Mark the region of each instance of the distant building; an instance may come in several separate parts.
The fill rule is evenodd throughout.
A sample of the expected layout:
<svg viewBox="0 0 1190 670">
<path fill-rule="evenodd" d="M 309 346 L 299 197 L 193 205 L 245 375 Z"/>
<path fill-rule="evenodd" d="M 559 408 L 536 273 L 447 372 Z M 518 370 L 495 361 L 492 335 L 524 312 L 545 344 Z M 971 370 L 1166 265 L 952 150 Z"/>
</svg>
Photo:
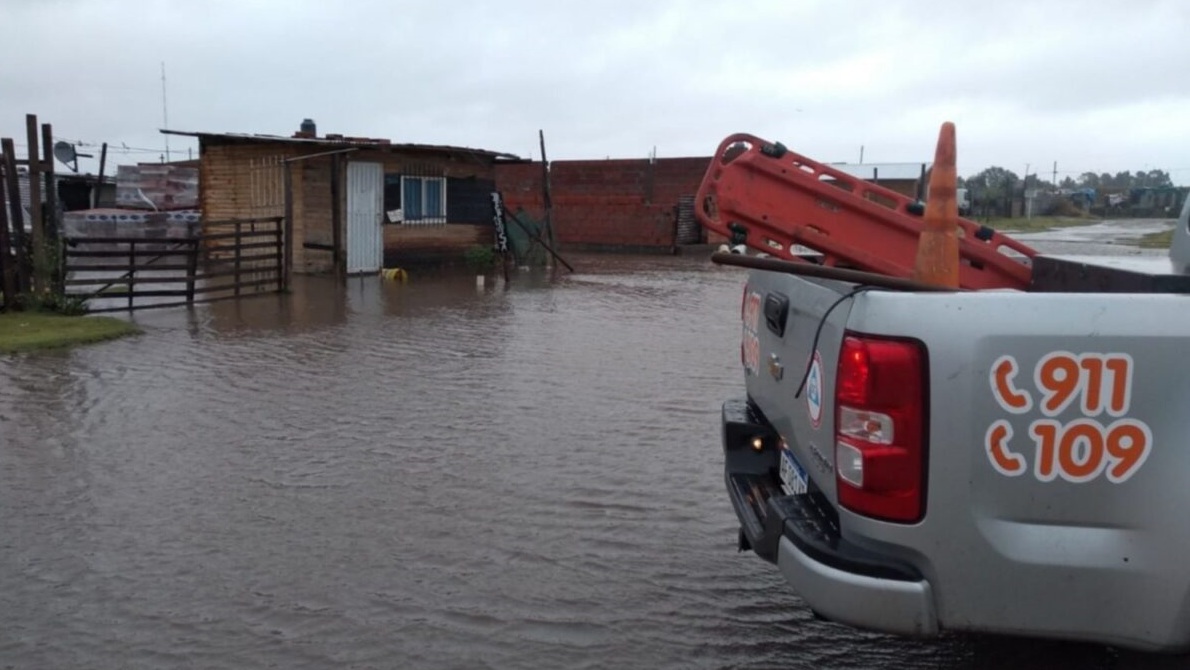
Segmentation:
<svg viewBox="0 0 1190 670">
<path fill-rule="evenodd" d="M 912 198 L 917 198 L 920 192 L 924 200 L 929 172 L 933 163 L 893 162 L 895 163 L 832 163 L 828 166 L 851 176 L 865 180 Z"/>
<path fill-rule="evenodd" d="M 89 174 L 55 173 L 54 180 L 56 186 L 57 206 L 60 211 L 72 211 L 90 209 L 93 202 L 98 207 L 112 207 L 115 202 L 115 183 L 113 178 L 106 176 L 101 181 L 99 177 Z M 31 200 L 29 178 L 29 172 L 19 168 L 18 177 L 21 217 L 26 228 L 31 227 Z M 11 195 L 6 191 L 1 205 L 5 207 L 6 214 L 11 213 Z M 40 201 L 44 204 L 47 200 L 42 186 Z"/>
<path fill-rule="evenodd" d="M 508 153 L 454 146 L 393 143 L 389 140 L 328 134 L 320 137 L 309 120 L 292 136 L 162 130 L 167 134 L 195 137 L 199 142 L 199 205 L 205 221 L 285 216 L 288 208 L 292 217 L 292 271 L 370 273 L 385 267 L 459 259 L 469 247 L 492 244 L 492 214 L 490 196 L 495 187 L 495 164 L 502 159 L 520 160 Z"/>
</svg>

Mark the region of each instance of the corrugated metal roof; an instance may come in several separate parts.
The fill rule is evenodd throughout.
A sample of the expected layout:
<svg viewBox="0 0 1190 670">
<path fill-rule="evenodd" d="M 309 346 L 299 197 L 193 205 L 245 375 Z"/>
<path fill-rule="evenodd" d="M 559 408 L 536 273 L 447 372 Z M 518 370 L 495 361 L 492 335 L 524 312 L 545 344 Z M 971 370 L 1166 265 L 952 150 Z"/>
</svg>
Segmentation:
<svg viewBox="0 0 1190 670">
<path fill-rule="evenodd" d="M 828 165 L 833 168 L 862 179 L 873 179 L 874 175 L 880 180 L 915 180 L 921 177 L 923 169 L 927 171 L 931 169 L 932 162 L 917 163 L 907 162 L 899 162 L 897 163 L 861 163 L 857 164 L 845 163 L 832 163 Z"/>
<path fill-rule="evenodd" d="M 386 139 L 341 136 L 313 138 L 271 135 L 265 134 L 200 132 L 159 129 L 164 134 L 194 137 L 202 141 L 217 141 L 243 143 L 257 143 L 262 142 L 295 144 L 325 147 L 352 147 L 382 150 L 411 150 L 445 152 L 469 154 L 493 158 L 520 160 L 520 157 L 514 154 L 460 146 L 407 143 L 394 143 Z"/>
</svg>

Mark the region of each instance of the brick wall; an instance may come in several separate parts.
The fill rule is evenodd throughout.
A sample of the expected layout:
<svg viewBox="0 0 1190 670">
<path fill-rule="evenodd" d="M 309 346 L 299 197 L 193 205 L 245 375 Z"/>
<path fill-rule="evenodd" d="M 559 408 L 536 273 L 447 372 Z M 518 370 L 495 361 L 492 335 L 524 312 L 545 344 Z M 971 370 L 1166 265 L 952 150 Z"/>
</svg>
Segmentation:
<svg viewBox="0 0 1190 670">
<path fill-rule="evenodd" d="M 680 195 L 695 195 L 709 162 L 708 157 L 658 159 L 652 163 L 645 159 L 551 161 L 552 219 L 556 236 L 560 244 L 573 248 L 609 248 L 613 247 L 669 250 L 675 245 L 676 209 Z M 541 184 L 542 174 L 541 163 L 497 164 L 496 183 L 511 211 L 523 208 L 532 218 L 540 220 L 544 213 Z"/>
</svg>

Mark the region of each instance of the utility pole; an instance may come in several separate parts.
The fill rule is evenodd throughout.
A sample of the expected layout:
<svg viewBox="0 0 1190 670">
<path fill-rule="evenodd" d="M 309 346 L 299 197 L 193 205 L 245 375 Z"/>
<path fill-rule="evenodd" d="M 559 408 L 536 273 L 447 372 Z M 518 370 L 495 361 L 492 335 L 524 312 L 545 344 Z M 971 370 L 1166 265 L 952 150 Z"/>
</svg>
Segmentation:
<svg viewBox="0 0 1190 670">
<path fill-rule="evenodd" d="M 1058 184 L 1057 177 L 1056 178 L 1057 172 L 1057 161 L 1054 161 L 1053 166 L 1053 172 L 1052 181 L 1056 188 Z"/>
</svg>

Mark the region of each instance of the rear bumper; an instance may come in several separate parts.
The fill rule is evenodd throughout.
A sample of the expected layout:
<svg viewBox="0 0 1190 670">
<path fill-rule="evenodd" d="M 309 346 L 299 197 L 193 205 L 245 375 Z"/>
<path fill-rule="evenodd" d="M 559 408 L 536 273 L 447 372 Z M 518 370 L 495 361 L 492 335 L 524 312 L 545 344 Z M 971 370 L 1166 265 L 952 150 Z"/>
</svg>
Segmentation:
<svg viewBox="0 0 1190 670">
<path fill-rule="evenodd" d="M 774 562 L 810 608 L 826 618 L 864 628 L 913 635 L 930 635 L 939 632 L 930 586 L 917 569 L 904 562 L 856 546 L 842 538 L 835 513 L 819 492 L 785 496 L 777 481 L 777 437 L 765 419 L 743 399 L 729 401 L 723 405 L 723 438 L 728 493 L 741 524 L 740 549 L 751 548 L 764 559 Z M 764 448 L 754 449 L 755 438 L 760 438 Z"/>
<path fill-rule="evenodd" d="M 910 635 L 933 635 L 939 632 L 929 583 L 924 580 L 904 581 L 878 578 L 845 571 L 814 559 L 803 551 L 789 538 L 781 538 L 779 545 L 777 564 L 782 574 L 811 608 L 827 619 L 863 628 Z"/>
</svg>

